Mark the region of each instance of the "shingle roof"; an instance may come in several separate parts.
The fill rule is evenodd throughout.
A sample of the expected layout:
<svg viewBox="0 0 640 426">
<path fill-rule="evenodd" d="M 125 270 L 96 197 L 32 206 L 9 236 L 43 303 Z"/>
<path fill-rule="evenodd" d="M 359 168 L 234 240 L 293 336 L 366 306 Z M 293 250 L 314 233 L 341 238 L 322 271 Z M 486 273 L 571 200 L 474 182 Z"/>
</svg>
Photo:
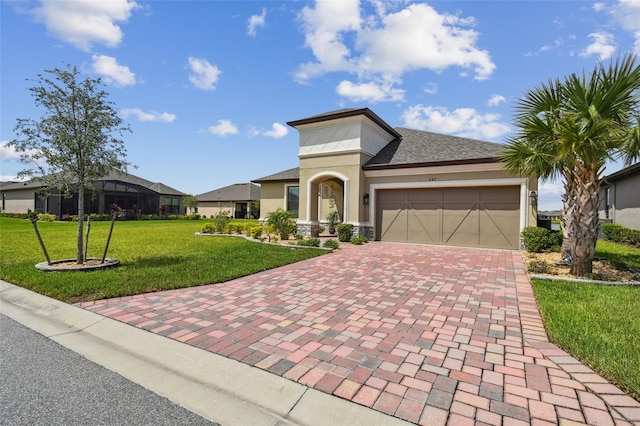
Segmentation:
<svg viewBox="0 0 640 426">
<path fill-rule="evenodd" d="M 117 171 L 114 170 L 99 180 L 102 181 L 119 181 L 133 185 L 137 185 L 148 189 L 162 195 L 170 195 L 181 196 L 186 194 L 164 184 L 150 181 L 131 174 Z M 43 185 L 41 181 L 37 180 L 30 180 L 23 182 L 4 182 L 0 183 L 0 189 L 5 191 L 21 189 L 34 189 L 41 188 Z"/>
<path fill-rule="evenodd" d="M 216 201 L 255 201 L 260 199 L 260 186 L 250 183 L 240 183 L 231 185 L 204 193 L 197 195 L 196 198 L 199 202 Z"/>
<path fill-rule="evenodd" d="M 419 165 L 434 164 L 448 164 L 490 162 L 497 161 L 497 157 L 504 148 L 501 144 L 441 134 L 398 127 L 394 129 L 403 137 L 392 141 L 362 167 L 363 169 L 394 168 L 415 167 Z"/>
<path fill-rule="evenodd" d="M 263 182 L 269 182 L 292 181 L 299 181 L 299 167 L 294 168 L 283 171 L 270 175 L 257 179 L 252 180 L 252 182 L 262 183 Z"/>
</svg>

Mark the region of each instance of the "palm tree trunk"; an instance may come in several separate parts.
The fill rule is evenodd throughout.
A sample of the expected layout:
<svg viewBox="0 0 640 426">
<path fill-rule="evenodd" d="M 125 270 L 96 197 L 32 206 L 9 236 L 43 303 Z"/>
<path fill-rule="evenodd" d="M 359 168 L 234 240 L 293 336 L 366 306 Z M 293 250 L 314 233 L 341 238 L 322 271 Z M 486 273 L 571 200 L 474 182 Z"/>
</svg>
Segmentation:
<svg viewBox="0 0 640 426">
<path fill-rule="evenodd" d="M 573 223 L 575 233 L 573 236 L 573 261 L 571 267 L 570 274 L 577 276 L 585 276 L 592 273 L 592 264 L 595 251 L 595 245 L 597 237 L 598 225 L 599 191 L 598 172 L 582 165 L 578 165 L 575 171 L 576 175 L 576 184 L 575 188 L 576 200 L 574 204 L 575 212 Z"/>
<path fill-rule="evenodd" d="M 567 173 L 565 177 L 564 187 L 565 191 L 562 197 L 563 203 L 562 229 L 563 237 L 561 252 L 562 261 L 569 265 L 572 265 L 572 260 L 573 236 L 576 232 L 573 228 L 573 216 L 575 213 L 575 182 L 571 174 Z"/>
</svg>

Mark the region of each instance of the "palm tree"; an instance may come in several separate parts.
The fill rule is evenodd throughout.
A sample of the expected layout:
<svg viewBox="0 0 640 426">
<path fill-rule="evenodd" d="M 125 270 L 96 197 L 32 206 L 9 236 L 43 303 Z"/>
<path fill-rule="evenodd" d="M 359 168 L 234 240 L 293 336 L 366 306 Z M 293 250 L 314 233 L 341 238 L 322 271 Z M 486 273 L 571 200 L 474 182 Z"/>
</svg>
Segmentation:
<svg viewBox="0 0 640 426">
<path fill-rule="evenodd" d="M 555 79 L 543 85 L 539 88 L 527 92 L 524 98 L 517 100 L 515 122 L 519 132 L 513 137 L 508 139 L 508 144 L 502 155 L 502 159 L 506 169 L 515 174 L 527 176 L 536 176 L 543 180 L 551 180 L 562 177 L 564 184 L 562 229 L 564 233 L 562 255 L 563 260 L 570 262 L 571 258 L 572 231 L 570 221 L 565 219 L 571 217 L 572 205 L 575 184 L 569 167 L 570 161 L 560 155 L 560 140 L 557 130 L 557 125 L 561 118 L 562 96 L 562 88 L 560 80 Z"/>
<path fill-rule="evenodd" d="M 522 174 L 533 174 L 545 179 L 561 175 L 564 179 L 565 191 L 564 202 L 565 206 L 564 217 L 565 233 L 571 241 L 571 274 L 581 276 L 591 273 L 598 228 L 599 185 L 607 160 L 621 158 L 628 164 L 640 155 L 640 132 L 639 128 L 640 102 L 638 95 L 640 88 L 640 68 L 636 63 L 636 55 L 627 55 L 607 66 L 599 64 L 589 76 L 573 74 L 560 81 L 556 81 L 530 91 L 518 102 L 515 120 L 518 132 L 508 143 L 502 158 L 508 170 Z"/>
</svg>

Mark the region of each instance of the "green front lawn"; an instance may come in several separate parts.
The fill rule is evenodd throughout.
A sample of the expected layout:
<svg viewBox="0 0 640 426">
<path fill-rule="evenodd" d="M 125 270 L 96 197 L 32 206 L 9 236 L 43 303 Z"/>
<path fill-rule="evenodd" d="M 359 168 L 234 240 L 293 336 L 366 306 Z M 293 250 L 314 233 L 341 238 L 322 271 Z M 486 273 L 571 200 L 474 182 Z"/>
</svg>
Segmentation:
<svg viewBox="0 0 640 426">
<path fill-rule="evenodd" d="M 532 285 L 545 326 L 551 341 L 586 364 L 635 398 L 640 400 L 640 286 L 608 286 L 583 283 L 540 280 L 533 280 Z"/>
<path fill-rule="evenodd" d="M 128 221 L 116 222 L 107 257 L 120 259 L 121 265 L 112 269 L 88 272 L 43 272 L 36 269 L 34 265 L 45 260 L 30 220 L 0 218 L 0 278 L 4 280 L 66 302 L 85 301 L 221 282 L 324 254 L 326 250 L 312 248 L 296 249 L 253 242 L 237 237 L 199 237 L 195 235 L 206 221 Z M 38 222 L 38 227 L 52 260 L 75 258 L 77 222 Z M 111 222 L 91 222 L 88 257 L 102 257 L 109 228 Z"/>
<path fill-rule="evenodd" d="M 596 247 L 596 256 L 603 257 L 614 263 L 623 264 L 629 267 L 640 269 L 640 249 L 626 245 L 614 243 L 614 242 L 603 240 L 598 240 Z"/>
</svg>

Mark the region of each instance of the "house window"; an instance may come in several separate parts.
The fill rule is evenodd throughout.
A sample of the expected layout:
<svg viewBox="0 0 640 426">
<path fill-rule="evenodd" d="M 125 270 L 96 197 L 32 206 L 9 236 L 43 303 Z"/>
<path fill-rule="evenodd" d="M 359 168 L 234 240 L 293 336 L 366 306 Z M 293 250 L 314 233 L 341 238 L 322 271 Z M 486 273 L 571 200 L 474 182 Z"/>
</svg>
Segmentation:
<svg viewBox="0 0 640 426">
<path fill-rule="evenodd" d="M 299 217 L 299 186 L 287 186 L 286 203 L 286 210 L 293 212 L 295 218 Z"/>
<path fill-rule="evenodd" d="M 164 197 L 164 203 L 166 207 L 166 213 L 169 214 L 179 214 L 180 212 L 180 198 L 178 197 Z"/>
</svg>

